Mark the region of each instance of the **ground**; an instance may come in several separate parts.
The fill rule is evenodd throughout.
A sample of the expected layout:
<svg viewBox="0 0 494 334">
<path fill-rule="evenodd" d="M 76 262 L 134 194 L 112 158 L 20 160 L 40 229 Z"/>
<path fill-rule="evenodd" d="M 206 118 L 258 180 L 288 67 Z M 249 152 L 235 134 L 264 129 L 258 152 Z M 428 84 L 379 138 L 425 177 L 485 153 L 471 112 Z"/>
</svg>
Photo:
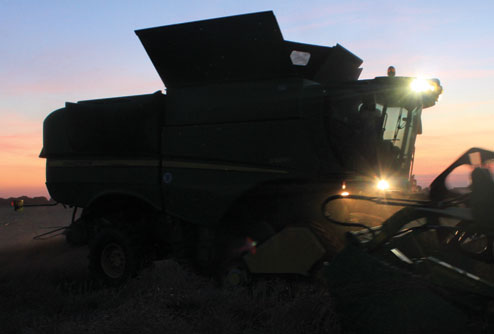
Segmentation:
<svg viewBox="0 0 494 334">
<path fill-rule="evenodd" d="M 325 287 L 310 279 L 260 278 L 250 287 L 228 289 L 220 288 L 213 279 L 199 275 L 171 260 L 160 261 L 120 288 L 102 288 L 91 281 L 88 272 L 87 247 L 71 247 L 66 244 L 63 235 L 43 240 L 33 240 L 34 237 L 58 227 L 68 225 L 73 211 L 57 206 L 44 208 L 25 208 L 23 212 L 15 212 L 10 208 L 0 207 L 0 333 L 215 333 L 328 333 L 355 332 L 370 333 L 394 332 L 401 326 L 400 333 L 419 333 L 416 329 L 425 326 L 427 316 L 436 327 L 442 314 L 444 323 L 434 330 L 438 333 L 456 333 L 453 320 L 430 303 L 424 306 L 423 299 L 415 308 L 411 302 L 421 296 L 430 296 L 426 284 L 402 278 L 400 273 L 394 271 L 374 280 L 369 275 L 377 270 L 378 264 L 373 260 L 352 256 L 346 259 L 340 254 L 341 265 L 337 271 L 340 275 L 342 285 L 329 291 Z M 492 323 L 482 315 L 469 316 L 467 327 L 473 333 L 491 333 Z M 334 273 L 330 275 L 337 280 L 338 276 Z M 355 263 L 359 258 L 364 262 Z"/>
<path fill-rule="evenodd" d="M 0 333 L 190 333 L 340 333 L 341 329 L 329 293 L 308 282 L 277 279 L 262 279 L 250 288 L 220 289 L 212 279 L 197 275 L 172 261 L 161 261 L 121 288 L 111 289 L 96 287 L 87 277 L 87 247 L 72 248 L 65 244 L 63 235 L 46 240 L 32 240 L 37 235 L 49 231 L 51 227 L 64 226 L 70 222 L 72 211 L 57 205 L 49 208 L 25 208 L 23 212 L 15 212 L 10 208 L 0 208 Z"/>
</svg>

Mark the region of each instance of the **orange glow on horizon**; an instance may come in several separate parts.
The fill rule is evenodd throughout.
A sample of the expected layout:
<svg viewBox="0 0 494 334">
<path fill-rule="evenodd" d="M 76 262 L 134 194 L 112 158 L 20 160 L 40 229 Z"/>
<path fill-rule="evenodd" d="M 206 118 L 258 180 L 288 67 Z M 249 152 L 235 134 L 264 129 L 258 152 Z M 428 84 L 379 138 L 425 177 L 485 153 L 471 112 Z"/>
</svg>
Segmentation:
<svg viewBox="0 0 494 334">
<path fill-rule="evenodd" d="M 42 143 L 42 123 L 30 120 L 15 115 L 1 120 L 0 129 L 0 197 L 5 198 L 13 196 L 20 196 L 24 195 L 32 197 L 37 196 L 49 196 L 45 186 L 45 159 L 38 158 Z"/>
<path fill-rule="evenodd" d="M 19 165 L 15 166 L 0 166 L 0 197 L 5 198 L 15 196 L 20 196 L 25 195 L 30 197 L 39 196 L 44 196 L 48 198 L 49 196 L 45 186 L 45 162 L 43 158 L 38 167 L 34 165 L 22 166 Z"/>
</svg>

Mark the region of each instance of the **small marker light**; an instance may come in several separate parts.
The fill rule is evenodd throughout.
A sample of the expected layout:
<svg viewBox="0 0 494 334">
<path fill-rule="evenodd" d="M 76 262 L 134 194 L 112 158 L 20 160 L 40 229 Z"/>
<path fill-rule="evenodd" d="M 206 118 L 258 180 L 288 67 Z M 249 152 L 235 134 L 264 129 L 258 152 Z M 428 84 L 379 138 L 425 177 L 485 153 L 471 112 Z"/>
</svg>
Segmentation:
<svg viewBox="0 0 494 334">
<path fill-rule="evenodd" d="M 389 66 L 387 72 L 388 77 L 395 77 L 396 75 L 396 71 L 394 66 Z"/>
<path fill-rule="evenodd" d="M 246 240 L 247 247 L 250 253 L 252 254 L 256 254 L 256 250 L 257 242 L 252 239 L 253 238 L 247 237 Z"/>
<path fill-rule="evenodd" d="M 349 192 L 345 191 L 340 194 L 340 195 L 344 197 L 345 197 L 349 196 Z"/>
</svg>

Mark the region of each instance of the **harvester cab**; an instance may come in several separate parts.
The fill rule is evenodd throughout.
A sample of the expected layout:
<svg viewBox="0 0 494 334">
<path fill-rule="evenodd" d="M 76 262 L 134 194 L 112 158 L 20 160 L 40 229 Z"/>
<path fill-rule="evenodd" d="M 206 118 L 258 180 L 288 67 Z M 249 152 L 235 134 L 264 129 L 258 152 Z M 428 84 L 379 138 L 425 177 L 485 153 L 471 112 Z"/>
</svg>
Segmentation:
<svg viewBox="0 0 494 334">
<path fill-rule="evenodd" d="M 328 87 L 328 98 L 331 102 L 331 126 L 330 131 L 333 148 L 344 166 L 351 170 L 357 171 L 360 176 L 366 178 L 375 190 L 397 190 L 408 191 L 413 168 L 414 153 L 416 136 L 422 133 L 422 124 L 421 119 L 422 109 L 434 106 L 443 90 L 438 79 L 423 79 L 407 77 L 388 76 L 380 77 L 370 80 L 360 80 L 348 83 L 339 83 Z"/>
</svg>

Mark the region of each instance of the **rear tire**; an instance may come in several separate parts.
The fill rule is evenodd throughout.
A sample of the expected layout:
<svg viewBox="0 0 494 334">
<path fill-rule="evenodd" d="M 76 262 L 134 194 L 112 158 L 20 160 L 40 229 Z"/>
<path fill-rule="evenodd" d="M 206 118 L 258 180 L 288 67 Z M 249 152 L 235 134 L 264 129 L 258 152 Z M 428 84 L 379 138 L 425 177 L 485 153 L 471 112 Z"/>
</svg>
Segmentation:
<svg viewBox="0 0 494 334">
<path fill-rule="evenodd" d="M 115 286 L 120 285 L 132 277 L 136 276 L 139 269 L 139 262 L 138 245 L 123 231 L 109 227 L 101 230 L 95 237 L 90 244 L 89 261 L 89 269 L 92 276 L 97 280 L 106 285 Z"/>
</svg>

